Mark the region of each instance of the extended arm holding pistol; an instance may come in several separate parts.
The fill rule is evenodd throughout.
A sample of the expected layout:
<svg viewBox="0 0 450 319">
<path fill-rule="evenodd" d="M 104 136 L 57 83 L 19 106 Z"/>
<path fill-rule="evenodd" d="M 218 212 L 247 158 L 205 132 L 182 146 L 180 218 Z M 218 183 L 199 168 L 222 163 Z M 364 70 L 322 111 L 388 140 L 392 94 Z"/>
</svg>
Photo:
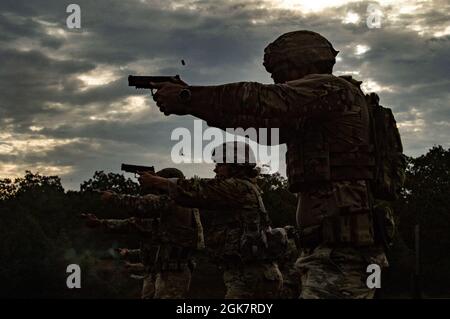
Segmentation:
<svg viewBox="0 0 450 319">
<path fill-rule="evenodd" d="M 134 165 L 121 163 L 121 170 L 128 173 L 132 173 L 136 174 L 146 172 L 150 172 L 155 173 L 155 171 L 154 166 L 148 166 Z"/>
<path fill-rule="evenodd" d="M 128 85 L 133 86 L 137 89 L 150 89 L 153 97 L 153 89 L 158 89 L 153 84 L 164 83 L 170 83 L 179 84 L 187 86 L 187 84 L 180 79 L 179 75 L 171 76 L 139 76 L 129 75 L 128 80 Z"/>
</svg>

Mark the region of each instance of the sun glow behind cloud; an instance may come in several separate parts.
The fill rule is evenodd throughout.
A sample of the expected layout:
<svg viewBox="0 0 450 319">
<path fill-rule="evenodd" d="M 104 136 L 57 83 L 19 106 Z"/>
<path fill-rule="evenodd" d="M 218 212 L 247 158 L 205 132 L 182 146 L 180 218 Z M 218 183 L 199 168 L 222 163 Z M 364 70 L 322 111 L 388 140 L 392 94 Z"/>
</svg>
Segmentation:
<svg viewBox="0 0 450 319">
<path fill-rule="evenodd" d="M 354 2 L 358 2 L 359 0 L 317 0 L 312 1 L 300 0 L 273 0 L 269 2 L 271 2 L 273 6 L 284 9 L 295 10 L 299 10 L 306 13 L 317 12 L 321 11 L 327 8 L 329 8 L 341 6 L 347 3 Z"/>
<path fill-rule="evenodd" d="M 442 37 L 450 34 L 450 21 L 439 26 L 430 27 L 424 19 L 427 13 L 432 12 L 437 9 L 432 0 L 380 0 L 373 2 L 366 2 L 367 6 L 371 3 L 377 6 L 376 9 L 380 14 L 382 19 L 381 21 L 382 25 L 388 25 L 393 28 L 399 28 L 413 30 L 422 36 L 427 35 L 431 35 L 435 37 Z M 314 14 L 331 9 L 341 7 L 348 4 L 365 2 L 361 0 L 319 0 L 313 1 L 291 0 L 266 0 L 267 7 L 271 7 L 275 9 L 280 9 L 289 10 L 303 14 Z M 364 11 L 364 14 L 354 12 L 350 10 L 340 17 L 335 16 L 345 24 L 356 24 L 365 23 L 369 13 Z M 448 4 L 447 7 L 443 6 L 440 10 L 448 10 Z M 414 19 L 410 18 L 417 17 Z"/>
<path fill-rule="evenodd" d="M 75 142 L 79 140 L 78 138 L 66 139 L 60 139 L 48 138 L 44 136 L 39 135 L 23 134 L 14 134 L 4 133 L 0 135 L 2 143 L 0 149 L 0 154 L 15 155 L 35 153 L 37 154 L 44 155 L 44 153 L 54 149 L 59 146 L 66 145 Z"/>
<path fill-rule="evenodd" d="M 355 54 L 359 56 L 359 55 L 363 55 L 364 54 L 370 50 L 370 47 L 366 45 L 361 44 L 357 44 L 359 45 L 356 45 L 355 50 Z"/>
<path fill-rule="evenodd" d="M 140 95 L 138 96 L 131 96 L 127 97 L 120 101 L 112 103 L 108 108 L 106 112 L 97 113 L 89 116 L 89 120 L 94 121 L 118 121 L 122 122 L 131 121 L 136 121 L 144 117 L 150 116 L 150 115 L 156 119 L 160 119 L 162 115 L 152 107 L 149 104 L 149 99 L 145 96 Z"/>
<path fill-rule="evenodd" d="M 105 85 L 114 81 L 120 77 L 115 73 L 115 70 L 110 66 L 99 66 L 96 68 L 86 73 L 81 74 L 77 78 L 83 82 L 84 86 L 81 90 L 85 90 L 91 87 L 96 86 Z"/>
<path fill-rule="evenodd" d="M 49 138 L 41 135 L 23 134 L 0 133 L 0 155 L 10 156 L 21 158 L 25 156 L 34 156 L 37 158 L 42 158 L 42 160 L 35 160 L 32 164 L 23 162 L 0 161 L 0 170 L 1 178 L 13 178 L 23 176 L 25 170 L 31 170 L 46 175 L 63 175 L 71 173 L 74 168 L 70 165 L 51 164 L 45 160 L 45 154 L 50 151 L 51 151 L 58 147 L 63 146 L 79 141 L 79 138 L 63 139 L 59 139 Z M 32 130 L 38 128 L 33 126 L 29 128 Z"/>
<path fill-rule="evenodd" d="M 27 164 L 0 163 L 1 171 L 1 178 L 7 178 L 11 179 L 23 176 L 26 170 L 30 170 L 34 173 L 39 173 L 47 176 L 52 175 L 62 176 L 70 173 L 74 171 L 73 166 L 65 165 L 60 165 L 56 166 L 52 165 L 48 165 L 48 163 L 43 162 L 39 162 L 35 163 L 31 166 Z"/>
<path fill-rule="evenodd" d="M 342 22 L 345 24 L 355 24 L 359 22 L 360 20 L 360 16 L 356 13 L 351 11 L 350 10 L 344 18 Z"/>
</svg>

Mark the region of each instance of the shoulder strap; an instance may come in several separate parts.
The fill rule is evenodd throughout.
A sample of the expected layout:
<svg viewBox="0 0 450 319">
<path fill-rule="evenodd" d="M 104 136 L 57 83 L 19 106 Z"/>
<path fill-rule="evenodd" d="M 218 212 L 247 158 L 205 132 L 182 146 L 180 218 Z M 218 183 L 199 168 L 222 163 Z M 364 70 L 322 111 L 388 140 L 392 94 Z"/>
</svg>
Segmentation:
<svg viewBox="0 0 450 319">
<path fill-rule="evenodd" d="M 193 208 L 192 211 L 196 227 L 197 233 L 197 249 L 200 250 L 204 249 L 205 247 L 204 236 L 203 227 L 201 222 L 200 213 L 198 209 L 197 208 Z"/>
<path fill-rule="evenodd" d="M 261 194 L 260 190 L 258 189 L 256 185 L 247 180 L 243 180 L 245 179 L 241 180 L 250 188 L 254 191 L 257 196 L 259 204 L 259 206 L 262 212 L 267 213 L 267 212 L 264 205 Z"/>
</svg>

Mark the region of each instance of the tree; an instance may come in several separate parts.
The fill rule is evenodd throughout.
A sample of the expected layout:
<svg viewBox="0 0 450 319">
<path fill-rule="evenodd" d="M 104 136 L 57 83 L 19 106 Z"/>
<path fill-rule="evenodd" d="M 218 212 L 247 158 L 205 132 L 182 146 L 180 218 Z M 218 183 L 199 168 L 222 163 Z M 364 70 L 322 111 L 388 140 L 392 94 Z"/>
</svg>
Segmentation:
<svg viewBox="0 0 450 319">
<path fill-rule="evenodd" d="M 123 193 L 136 194 L 140 191 L 138 184 L 120 174 L 96 172 L 92 178 L 82 183 L 79 191 L 64 191 L 59 176 L 44 176 L 27 171 L 25 176 L 14 180 L 0 179 L 0 297 L 32 297 L 109 298 L 138 296 L 139 283 L 130 281 L 127 276 L 119 272 L 122 266 L 120 262 L 111 262 L 104 259 L 105 254 L 112 246 L 135 247 L 138 241 L 130 237 L 113 237 L 92 232 L 85 228 L 78 215 L 84 211 L 97 213 L 102 217 L 128 217 L 120 209 L 101 204 L 97 195 L 87 192 L 93 189 L 112 190 Z M 409 158 L 405 188 L 400 199 L 395 204 L 395 209 L 398 214 L 399 236 L 394 247 L 390 252 L 391 267 L 384 285 L 398 288 L 395 296 L 410 297 L 409 279 L 404 274 L 412 270 L 411 252 L 414 247 L 413 229 L 416 222 L 420 222 L 422 231 L 423 275 L 426 293 L 448 294 L 450 261 L 448 254 L 450 246 L 450 150 L 436 145 L 426 154 L 416 158 Z M 296 196 L 289 192 L 286 178 L 278 174 L 263 174 L 258 179 L 258 183 L 263 192 L 263 199 L 274 226 L 295 225 Z M 82 265 L 87 290 L 69 291 L 65 285 L 65 269 L 70 262 Z M 204 266 L 200 262 L 197 274 L 208 276 Z M 208 279 L 206 289 L 214 289 Z"/>
<path fill-rule="evenodd" d="M 114 298 L 130 295 L 137 283 L 129 280 L 128 276 L 122 275 L 112 281 L 123 268 L 121 263 L 101 259 L 114 243 L 119 246 L 136 245 L 138 243 L 129 243 L 132 239 L 113 238 L 90 233 L 78 215 L 83 211 L 101 211 L 107 216 L 113 213 L 101 205 L 97 195 L 71 191 L 66 193 L 61 185 L 60 178 L 56 176 L 44 176 L 27 171 L 24 177 L 17 178 L 13 181 L 5 179 L 0 180 L 0 283 L 0 297 L 40 298 L 44 297 L 101 298 Z M 80 291 L 67 289 L 65 282 L 67 265 L 73 263 L 82 265 L 86 289 Z M 122 178 L 106 178 L 113 185 L 131 185 Z M 105 276 L 99 266 L 108 264 L 113 273 Z"/>
<path fill-rule="evenodd" d="M 108 173 L 101 171 L 96 171 L 93 177 L 87 181 L 83 182 L 80 186 L 80 191 L 83 192 L 94 190 L 110 190 L 118 193 L 127 194 L 139 194 L 139 184 L 133 181 L 129 178 L 125 178 L 122 174 Z"/>
<path fill-rule="evenodd" d="M 414 249 L 414 224 L 420 224 L 421 234 L 421 256 L 424 286 L 425 290 L 437 293 L 441 290 L 447 291 L 450 284 L 450 275 L 448 271 L 450 267 L 450 259 L 448 255 L 450 248 L 450 155 L 450 149 L 445 150 L 442 146 L 434 146 L 424 155 L 414 158 L 409 158 L 404 191 L 402 197 L 396 204 L 396 208 L 399 212 L 399 231 L 409 249 Z"/>
<path fill-rule="evenodd" d="M 278 173 L 273 174 L 261 174 L 258 179 L 258 184 L 262 191 L 263 200 L 274 227 L 282 227 L 288 225 L 295 225 L 296 221 L 295 219 L 297 199 L 295 195 L 289 192 L 287 179 L 282 176 Z"/>
<path fill-rule="evenodd" d="M 17 186 L 11 179 L 5 178 L 7 179 L 0 179 L 0 201 L 3 201 L 14 197 L 17 191 Z"/>
</svg>

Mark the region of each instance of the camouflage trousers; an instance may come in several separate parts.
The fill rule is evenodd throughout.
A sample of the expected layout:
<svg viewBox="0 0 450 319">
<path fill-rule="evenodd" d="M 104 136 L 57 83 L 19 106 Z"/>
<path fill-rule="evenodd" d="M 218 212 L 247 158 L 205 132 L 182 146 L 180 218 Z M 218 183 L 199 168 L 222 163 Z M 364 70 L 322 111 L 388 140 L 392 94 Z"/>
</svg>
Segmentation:
<svg viewBox="0 0 450 319">
<path fill-rule="evenodd" d="M 155 277 L 152 273 L 148 273 L 143 279 L 143 285 L 141 295 L 141 299 L 153 299 L 155 294 Z"/>
<path fill-rule="evenodd" d="M 258 263 L 246 264 L 230 265 L 224 272 L 223 277 L 226 290 L 225 299 L 245 299 L 266 298 L 271 299 L 278 298 L 281 290 L 283 281 L 281 273 L 276 263 L 266 262 L 268 263 Z"/>
<path fill-rule="evenodd" d="M 154 299 L 182 299 L 187 298 L 187 293 L 188 295 L 191 279 L 191 270 L 187 264 L 178 270 L 165 270 L 157 273 L 155 279 L 155 292 Z"/>
<path fill-rule="evenodd" d="M 368 288 L 366 281 L 370 273 L 366 273 L 368 264 L 378 264 L 382 269 L 388 266 L 386 256 L 382 248 L 378 247 L 370 247 L 358 248 L 350 246 L 332 247 L 325 245 L 321 245 L 314 249 L 305 249 L 296 262 L 296 268 L 299 270 L 301 278 L 301 299 L 370 299 L 374 297 L 376 288 Z"/>
<path fill-rule="evenodd" d="M 283 285 L 280 294 L 280 299 L 297 299 L 300 294 L 300 276 L 295 266 L 295 259 L 293 262 L 285 263 L 284 265 L 280 266 L 280 270 L 282 274 L 283 280 Z"/>
<path fill-rule="evenodd" d="M 159 272 L 156 274 L 149 274 L 144 277 L 141 298 L 144 299 L 186 299 L 188 294 L 191 280 L 191 269 L 187 266 L 179 270 L 166 270 Z"/>
</svg>

